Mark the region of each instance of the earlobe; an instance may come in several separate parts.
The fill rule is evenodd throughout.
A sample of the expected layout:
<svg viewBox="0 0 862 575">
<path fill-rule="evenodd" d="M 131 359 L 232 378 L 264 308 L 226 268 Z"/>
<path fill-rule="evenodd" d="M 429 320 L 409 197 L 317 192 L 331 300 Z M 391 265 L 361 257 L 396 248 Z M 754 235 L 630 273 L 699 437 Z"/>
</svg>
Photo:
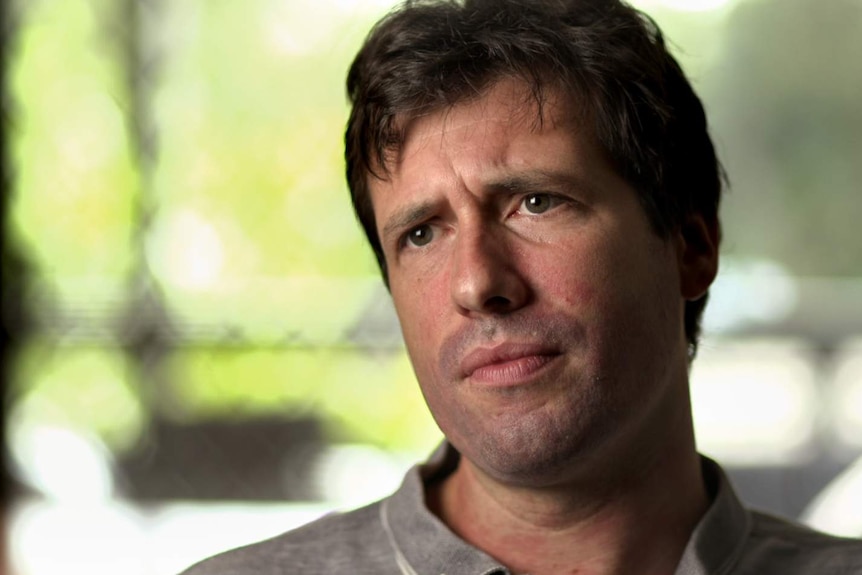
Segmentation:
<svg viewBox="0 0 862 575">
<path fill-rule="evenodd" d="M 700 214 L 694 214 L 685 221 L 678 231 L 678 254 L 681 294 L 687 301 L 694 301 L 704 296 L 717 275 L 718 267 L 720 236 L 720 225 L 717 218 L 707 218 Z"/>
</svg>

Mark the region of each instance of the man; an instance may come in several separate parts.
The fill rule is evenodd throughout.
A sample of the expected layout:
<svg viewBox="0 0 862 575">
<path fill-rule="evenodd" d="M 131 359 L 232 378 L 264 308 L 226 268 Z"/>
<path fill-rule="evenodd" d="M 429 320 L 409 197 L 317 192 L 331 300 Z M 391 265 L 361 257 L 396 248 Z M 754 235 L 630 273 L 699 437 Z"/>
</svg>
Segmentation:
<svg viewBox="0 0 862 575">
<path fill-rule="evenodd" d="M 697 456 L 687 383 L 706 295 L 717 270 L 719 237 L 718 208 L 722 179 L 701 105 L 650 19 L 614 0 L 443 0 L 411 2 L 393 12 L 373 30 L 349 71 L 348 88 L 353 107 L 346 134 L 347 173 L 354 206 L 389 286 L 413 366 L 427 403 L 447 440 L 429 464 L 411 471 L 395 495 L 352 513 L 330 516 L 283 536 L 211 559 L 188 571 L 192 574 L 358 573 L 362 574 L 475 575 L 496 573 L 567 574 L 862 573 L 862 542 L 833 538 L 742 508 L 718 465 Z"/>
</svg>

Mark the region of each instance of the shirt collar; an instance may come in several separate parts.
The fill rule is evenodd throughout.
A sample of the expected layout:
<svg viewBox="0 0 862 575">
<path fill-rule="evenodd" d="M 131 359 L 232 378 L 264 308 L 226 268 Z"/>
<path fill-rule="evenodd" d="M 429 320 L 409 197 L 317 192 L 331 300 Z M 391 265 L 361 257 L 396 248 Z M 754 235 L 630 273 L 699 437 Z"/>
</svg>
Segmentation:
<svg viewBox="0 0 862 575">
<path fill-rule="evenodd" d="M 713 487 L 714 497 L 709 508 L 697 525 L 688 542 L 675 575 L 719 575 L 727 572 L 730 567 L 737 562 L 750 533 L 752 524 L 751 514 L 741 503 L 724 471 L 715 461 L 702 456 L 703 475 L 708 486 Z"/>
<path fill-rule="evenodd" d="M 410 470 L 398 491 L 383 503 L 381 510 L 385 527 L 396 551 L 403 575 L 509 575 L 508 571 L 494 559 L 459 538 L 437 517 L 428 510 L 425 501 L 424 484 L 449 473 L 454 469 L 460 455 L 445 441 L 432 455 L 428 462 Z"/>
<path fill-rule="evenodd" d="M 460 455 L 445 441 L 432 455 L 428 462 L 410 470 L 398 491 L 382 503 L 381 516 L 404 575 L 509 575 L 509 571 L 491 557 L 460 539 L 426 507 L 424 485 L 449 473 L 454 469 Z M 709 458 L 702 457 L 703 473 L 714 497 L 709 509 L 696 526 L 688 542 L 675 575 L 721 575 L 736 562 L 751 529 L 750 513 L 743 507 L 721 467 Z"/>
</svg>

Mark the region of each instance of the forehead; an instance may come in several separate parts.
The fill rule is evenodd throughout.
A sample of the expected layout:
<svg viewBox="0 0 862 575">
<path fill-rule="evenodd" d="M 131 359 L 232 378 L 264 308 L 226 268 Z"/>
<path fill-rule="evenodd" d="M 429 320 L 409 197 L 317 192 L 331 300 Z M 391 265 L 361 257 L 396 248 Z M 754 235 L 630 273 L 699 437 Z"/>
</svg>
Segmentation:
<svg viewBox="0 0 862 575">
<path fill-rule="evenodd" d="M 600 164 L 606 167 L 605 155 L 581 106 L 563 90 L 550 86 L 538 93 L 521 79 L 505 78 L 491 85 L 475 98 L 402 121 L 400 142 L 390 150 L 382 177 L 368 176 L 372 206 L 378 219 L 381 215 L 381 205 L 405 199 L 404 195 L 417 186 L 427 193 L 428 188 L 435 184 L 434 178 L 459 175 L 464 177 L 480 174 L 488 178 L 503 177 L 520 170 L 570 171 L 576 175 Z"/>
<path fill-rule="evenodd" d="M 578 194 L 581 200 L 598 197 L 599 190 L 627 187 L 612 166 L 580 108 L 560 90 L 549 90 L 538 100 L 525 82 L 513 80 L 499 82 L 475 99 L 415 118 L 405 126 L 403 144 L 390 158 L 386 177 L 382 179 L 372 177 L 369 182 L 369 193 L 377 236 L 384 245 L 392 246 L 395 239 L 417 222 L 446 213 L 466 203 L 490 206 L 498 199 L 513 193 L 561 191 Z"/>
<path fill-rule="evenodd" d="M 492 132 L 529 133 L 535 136 L 559 130 L 580 130 L 583 125 L 579 106 L 575 106 L 574 99 L 561 89 L 549 84 L 536 87 L 516 77 L 497 80 L 471 98 L 445 107 L 439 107 L 421 115 L 397 118 L 396 124 L 400 127 L 401 136 L 391 150 L 392 154 L 387 159 L 387 168 L 397 171 L 411 150 L 437 137 L 447 144 L 455 143 L 459 135 L 462 140 Z"/>
</svg>

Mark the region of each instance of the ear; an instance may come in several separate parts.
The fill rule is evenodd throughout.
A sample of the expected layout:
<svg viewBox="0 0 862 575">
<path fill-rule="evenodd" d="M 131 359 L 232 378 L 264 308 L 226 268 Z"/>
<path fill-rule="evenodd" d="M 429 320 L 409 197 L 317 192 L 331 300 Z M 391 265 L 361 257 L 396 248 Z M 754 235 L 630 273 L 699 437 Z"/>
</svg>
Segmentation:
<svg viewBox="0 0 862 575">
<path fill-rule="evenodd" d="M 677 244 L 681 294 L 687 301 L 694 301 L 704 296 L 715 278 L 718 270 L 718 253 L 720 241 L 720 225 L 717 218 L 707 218 L 700 214 L 693 214 L 686 219 L 677 231 Z"/>
</svg>

